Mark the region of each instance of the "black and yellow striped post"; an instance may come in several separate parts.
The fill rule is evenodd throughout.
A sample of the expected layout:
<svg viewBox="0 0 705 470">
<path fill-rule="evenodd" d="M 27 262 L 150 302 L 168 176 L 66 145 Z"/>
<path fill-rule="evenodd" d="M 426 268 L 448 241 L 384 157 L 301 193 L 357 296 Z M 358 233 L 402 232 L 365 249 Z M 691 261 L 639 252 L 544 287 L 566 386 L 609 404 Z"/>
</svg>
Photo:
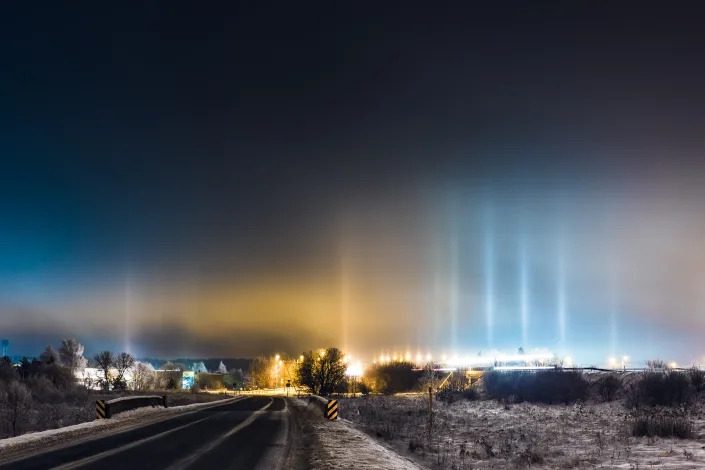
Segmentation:
<svg viewBox="0 0 705 470">
<path fill-rule="evenodd" d="M 96 400 L 96 419 L 105 419 L 106 417 L 106 409 L 105 402 L 102 400 Z"/>
<path fill-rule="evenodd" d="M 327 402 L 326 409 L 326 416 L 329 420 L 333 420 L 337 419 L 338 415 L 338 401 L 336 400 L 330 400 Z"/>
</svg>

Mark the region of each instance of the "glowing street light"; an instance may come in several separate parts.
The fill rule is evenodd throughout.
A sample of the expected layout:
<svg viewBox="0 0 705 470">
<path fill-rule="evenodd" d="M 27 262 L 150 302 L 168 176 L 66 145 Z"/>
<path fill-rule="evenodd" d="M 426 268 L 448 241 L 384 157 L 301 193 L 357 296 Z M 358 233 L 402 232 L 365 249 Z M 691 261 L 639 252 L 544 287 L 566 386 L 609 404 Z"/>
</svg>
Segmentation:
<svg viewBox="0 0 705 470">
<path fill-rule="evenodd" d="M 359 377 L 363 375 L 363 370 L 362 365 L 360 361 L 358 361 L 354 363 L 350 363 L 347 367 L 346 371 L 346 375 L 354 377 Z"/>
</svg>

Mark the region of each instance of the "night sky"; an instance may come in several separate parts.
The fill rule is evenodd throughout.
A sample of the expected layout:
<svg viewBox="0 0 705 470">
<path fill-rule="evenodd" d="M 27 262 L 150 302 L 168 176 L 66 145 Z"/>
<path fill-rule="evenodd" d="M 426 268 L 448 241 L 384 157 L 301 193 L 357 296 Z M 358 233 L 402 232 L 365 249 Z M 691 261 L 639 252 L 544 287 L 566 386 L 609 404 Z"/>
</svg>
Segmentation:
<svg viewBox="0 0 705 470">
<path fill-rule="evenodd" d="M 66 336 L 76 336 L 91 353 L 106 347 L 151 356 L 241 356 L 335 345 L 368 360 L 381 353 L 475 354 L 479 351 L 544 348 L 589 364 L 628 354 L 635 362 L 655 357 L 687 363 L 705 358 L 705 164 L 705 13 L 693 8 L 651 9 L 634 2 L 519 2 L 499 8 L 417 2 L 262 2 L 107 4 L 103 2 L 16 2 L 0 6 L 0 337 L 11 339 L 11 354 L 33 354 Z"/>
</svg>

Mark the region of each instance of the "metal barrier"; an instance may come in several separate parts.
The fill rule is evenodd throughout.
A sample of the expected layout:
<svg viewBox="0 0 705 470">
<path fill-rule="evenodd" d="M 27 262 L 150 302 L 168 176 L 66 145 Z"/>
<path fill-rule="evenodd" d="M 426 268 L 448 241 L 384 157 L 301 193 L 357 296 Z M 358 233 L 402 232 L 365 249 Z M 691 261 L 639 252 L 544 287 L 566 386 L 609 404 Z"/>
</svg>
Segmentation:
<svg viewBox="0 0 705 470">
<path fill-rule="evenodd" d="M 167 396 L 148 396 L 126 397 L 122 397 L 111 400 L 96 400 L 96 419 L 103 419 L 110 418 L 114 415 L 122 412 L 142 407 L 150 406 L 154 407 L 159 406 L 167 407 Z"/>
</svg>

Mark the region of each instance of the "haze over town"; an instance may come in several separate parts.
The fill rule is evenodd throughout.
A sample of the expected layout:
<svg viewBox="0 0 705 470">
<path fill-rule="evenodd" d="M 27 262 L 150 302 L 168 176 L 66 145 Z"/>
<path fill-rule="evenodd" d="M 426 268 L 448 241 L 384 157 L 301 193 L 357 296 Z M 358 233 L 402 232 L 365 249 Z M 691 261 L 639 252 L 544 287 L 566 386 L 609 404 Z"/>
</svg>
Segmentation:
<svg viewBox="0 0 705 470">
<path fill-rule="evenodd" d="M 704 256 L 699 248 L 705 234 L 702 179 L 703 38 L 695 18 L 680 11 L 639 11 L 618 7 L 601 17 L 583 17 L 579 9 L 482 9 L 457 21 L 453 9 L 376 7 L 375 20 L 357 27 L 368 15 L 354 8 L 323 7 L 326 19 L 302 14 L 296 6 L 234 5 L 196 15 L 152 9 L 87 8 L 63 4 L 23 16 L 23 6 L 2 17 L 2 57 L 10 66 L 3 75 L 0 263 L 0 329 L 17 354 L 32 354 L 58 337 L 79 336 L 89 351 L 124 348 L 140 356 L 244 356 L 338 345 L 370 361 L 380 354 L 459 354 L 541 348 L 589 365 L 628 355 L 638 364 L 654 356 L 689 364 L 702 359 Z"/>
</svg>

